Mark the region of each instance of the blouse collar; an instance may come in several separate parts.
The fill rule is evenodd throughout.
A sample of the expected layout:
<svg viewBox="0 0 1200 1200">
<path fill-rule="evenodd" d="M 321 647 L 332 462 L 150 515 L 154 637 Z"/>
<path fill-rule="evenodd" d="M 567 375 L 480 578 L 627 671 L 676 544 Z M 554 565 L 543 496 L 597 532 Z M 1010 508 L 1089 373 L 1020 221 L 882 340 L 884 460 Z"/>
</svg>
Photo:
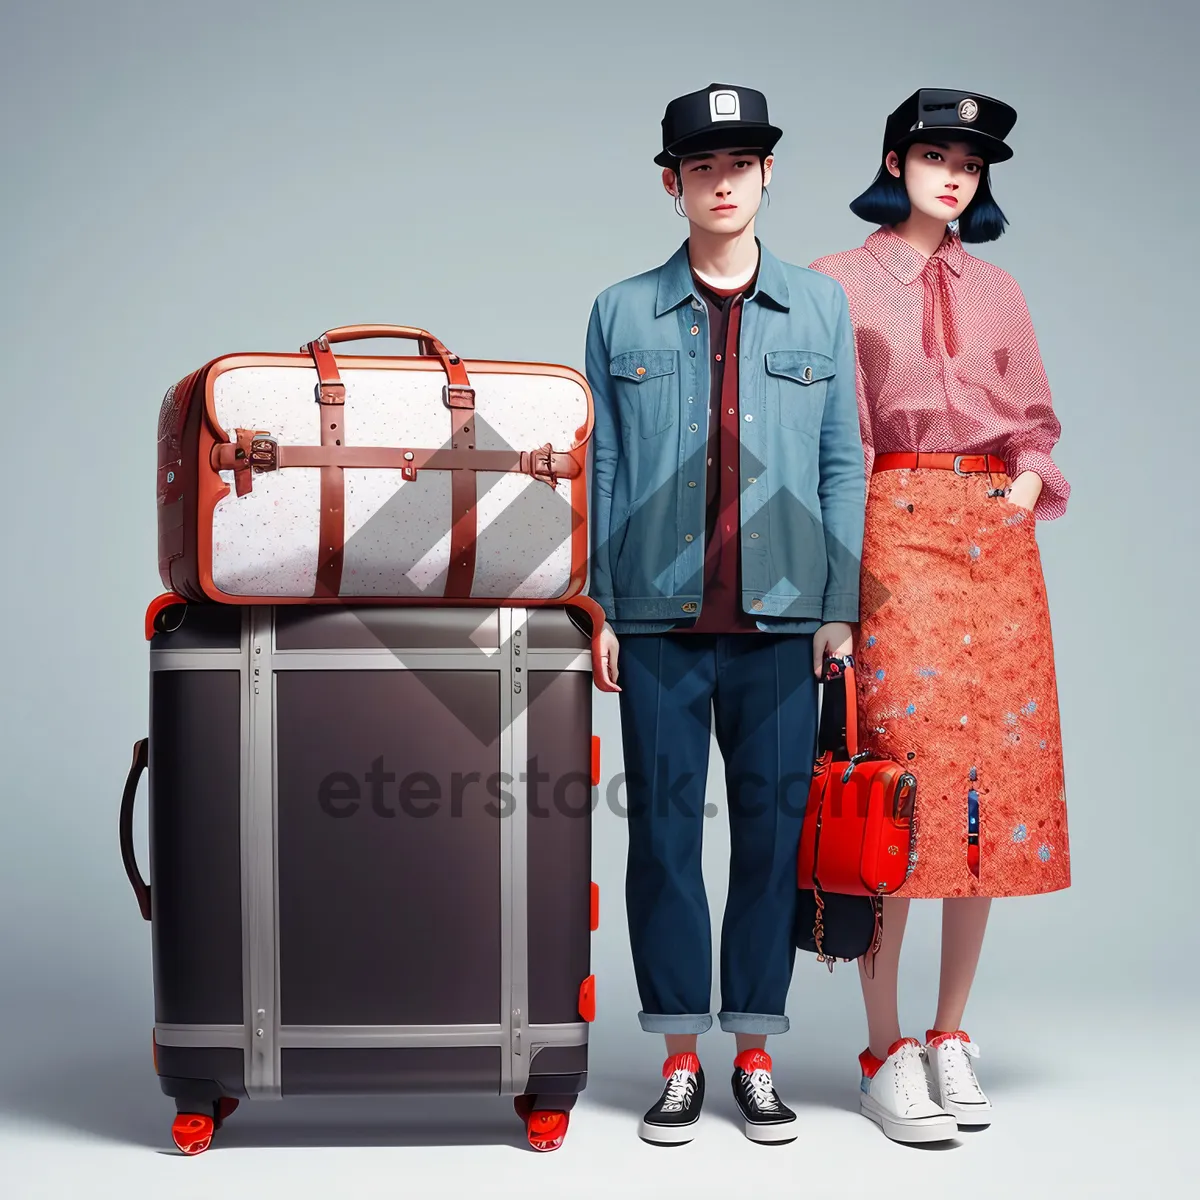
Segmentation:
<svg viewBox="0 0 1200 1200">
<path fill-rule="evenodd" d="M 867 237 L 864 245 L 883 267 L 903 284 L 910 284 L 919 277 L 929 261 L 889 227 L 883 227 Z M 956 276 L 960 276 L 967 254 L 958 234 L 948 230 L 942 242 L 932 256 L 933 260 L 942 260 Z"/>
</svg>

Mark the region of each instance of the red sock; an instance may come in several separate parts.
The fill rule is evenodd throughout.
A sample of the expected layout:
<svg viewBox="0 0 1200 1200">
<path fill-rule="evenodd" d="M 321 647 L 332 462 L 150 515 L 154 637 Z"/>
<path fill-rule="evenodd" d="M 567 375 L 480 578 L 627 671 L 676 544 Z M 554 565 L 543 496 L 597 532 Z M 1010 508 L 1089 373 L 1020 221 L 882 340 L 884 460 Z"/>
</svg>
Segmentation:
<svg viewBox="0 0 1200 1200">
<path fill-rule="evenodd" d="M 769 1072 L 772 1068 L 771 1058 L 765 1050 L 754 1048 L 743 1051 L 736 1056 L 734 1062 L 735 1068 L 739 1068 L 749 1074 L 758 1068 Z"/>
<path fill-rule="evenodd" d="M 698 1057 L 695 1053 L 685 1052 L 668 1057 L 664 1063 L 662 1073 L 664 1077 L 668 1077 L 677 1070 L 686 1070 L 696 1074 L 699 1069 L 699 1062 Z"/>
<path fill-rule="evenodd" d="M 945 1031 L 931 1029 L 926 1031 L 926 1043 L 935 1047 L 939 1045 L 944 1041 L 955 1038 L 959 1038 L 967 1043 L 971 1040 L 963 1030 Z"/>
<path fill-rule="evenodd" d="M 859 1061 L 863 1074 L 868 1078 L 873 1078 L 886 1059 L 878 1058 L 868 1048 L 859 1054 Z M 915 1038 L 901 1038 L 896 1041 L 888 1048 L 887 1054 L 888 1058 L 905 1044 L 919 1045 Z"/>
</svg>

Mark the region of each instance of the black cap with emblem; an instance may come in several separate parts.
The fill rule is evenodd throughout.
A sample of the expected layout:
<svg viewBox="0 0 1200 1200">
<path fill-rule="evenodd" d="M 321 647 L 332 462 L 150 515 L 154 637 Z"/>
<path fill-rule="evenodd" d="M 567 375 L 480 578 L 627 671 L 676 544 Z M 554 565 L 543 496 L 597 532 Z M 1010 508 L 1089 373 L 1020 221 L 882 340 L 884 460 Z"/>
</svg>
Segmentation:
<svg viewBox="0 0 1200 1200">
<path fill-rule="evenodd" d="M 732 149 L 758 149 L 769 155 L 783 132 L 769 121 L 766 98 L 761 92 L 751 89 L 713 83 L 706 88 L 675 99 L 668 104 L 662 122 L 663 150 L 653 159 L 660 167 L 676 167 L 684 156 Z"/>
<path fill-rule="evenodd" d="M 981 155 L 991 162 L 1005 161 L 1014 153 L 1004 140 L 1015 124 L 1017 117 L 1015 109 L 999 100 L 973 92 L 951 89 L 924 88 L 914 93 L 890 114 L 885 131 L 883 157 L 893 150 L 899 151 L 916 141 L 965 140 L 973 142 Z"/>
</svg>

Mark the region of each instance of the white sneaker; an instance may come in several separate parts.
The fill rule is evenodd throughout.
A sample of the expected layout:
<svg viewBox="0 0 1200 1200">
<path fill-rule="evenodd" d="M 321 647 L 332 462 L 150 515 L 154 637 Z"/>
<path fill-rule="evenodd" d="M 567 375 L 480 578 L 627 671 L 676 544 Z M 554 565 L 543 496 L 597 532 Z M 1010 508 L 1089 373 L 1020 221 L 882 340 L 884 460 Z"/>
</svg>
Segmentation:
<svg viewBox="0 0 1200 1200">
<path fill-rule="evenodd" d="M 862 1070 L 860 1108 L 863 1114 L 880 1126 L 887 1137 L 897 1142 L 920 1143 L 951 1139 L 957 1134 L 957 1120 L 931 1098 L 924 1065 L 925 1053 L 921 1044 L 912 1038 L 902 1038 L 890 1047 L 886 1059 L 880 1060 L 866 1050 L 858 1057 Z"/>
<path fill-rule="evenodd" d="M 991 1123 L 992 1107 L 976 1078 L 970 1059 L 980 1055 L 979 1047 L 962 1030 L 938 1035 L 932 1030 L 927 1032 L 926 1057 L 929 1067 L 931 1093 L 935 1100 L 962 1125 L 984 1126 Z"/>
</svg>

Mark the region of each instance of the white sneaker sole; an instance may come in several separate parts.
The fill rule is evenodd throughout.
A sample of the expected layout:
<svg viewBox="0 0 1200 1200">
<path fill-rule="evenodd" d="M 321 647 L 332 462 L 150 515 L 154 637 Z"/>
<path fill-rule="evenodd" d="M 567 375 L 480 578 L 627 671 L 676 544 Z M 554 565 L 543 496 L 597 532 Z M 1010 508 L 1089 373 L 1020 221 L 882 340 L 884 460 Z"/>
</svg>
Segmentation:
<svg viewBox="0 0 1200 1200">
<path fill-rule="evenodd" d="M 948 1140 L 953 1138 L 958 1130 L 957 1122 L 953 1115 L 937 1116 L 914 1119 L 897 1118 L 889 1114 L 867 1094 L 860 1093 L 860 1112 L 881 1127 L 886 1136 L 893 1141 L 915 1144 Z"/>
<path fill-rule="evenodd" d="M 743 1124 L 745 1133 L 748 1139 L 757 1143 L 770 1144 L 776 1144 L 793 1141 L 797 1138 L 796 1121 L 789 1121 L 785 1123 L 761 1124 L 744 1120 Z"/>
<path fill-rule="evenodd" d="M 647 1122 L 644 1118 L 640 1121 L 638 1133 L 641 1139 L 652 1144 L 667 1145 L 678 1145 L 685 1144 L 693 1140 L 699 1118 L 685 1125 L 671 1126 L 658 1125 Z"/>
<path fill-rule="evenodd" d="M 968 1126 L 986 1126 L 991 1124 L 993 1112 L 991 1104 L 986 1102 L 980 1104 L 960 1103 L 952 1101 L 941 1101 L 940 1106 L 953 1116 L 958 1124 Z"/>
</svg>

